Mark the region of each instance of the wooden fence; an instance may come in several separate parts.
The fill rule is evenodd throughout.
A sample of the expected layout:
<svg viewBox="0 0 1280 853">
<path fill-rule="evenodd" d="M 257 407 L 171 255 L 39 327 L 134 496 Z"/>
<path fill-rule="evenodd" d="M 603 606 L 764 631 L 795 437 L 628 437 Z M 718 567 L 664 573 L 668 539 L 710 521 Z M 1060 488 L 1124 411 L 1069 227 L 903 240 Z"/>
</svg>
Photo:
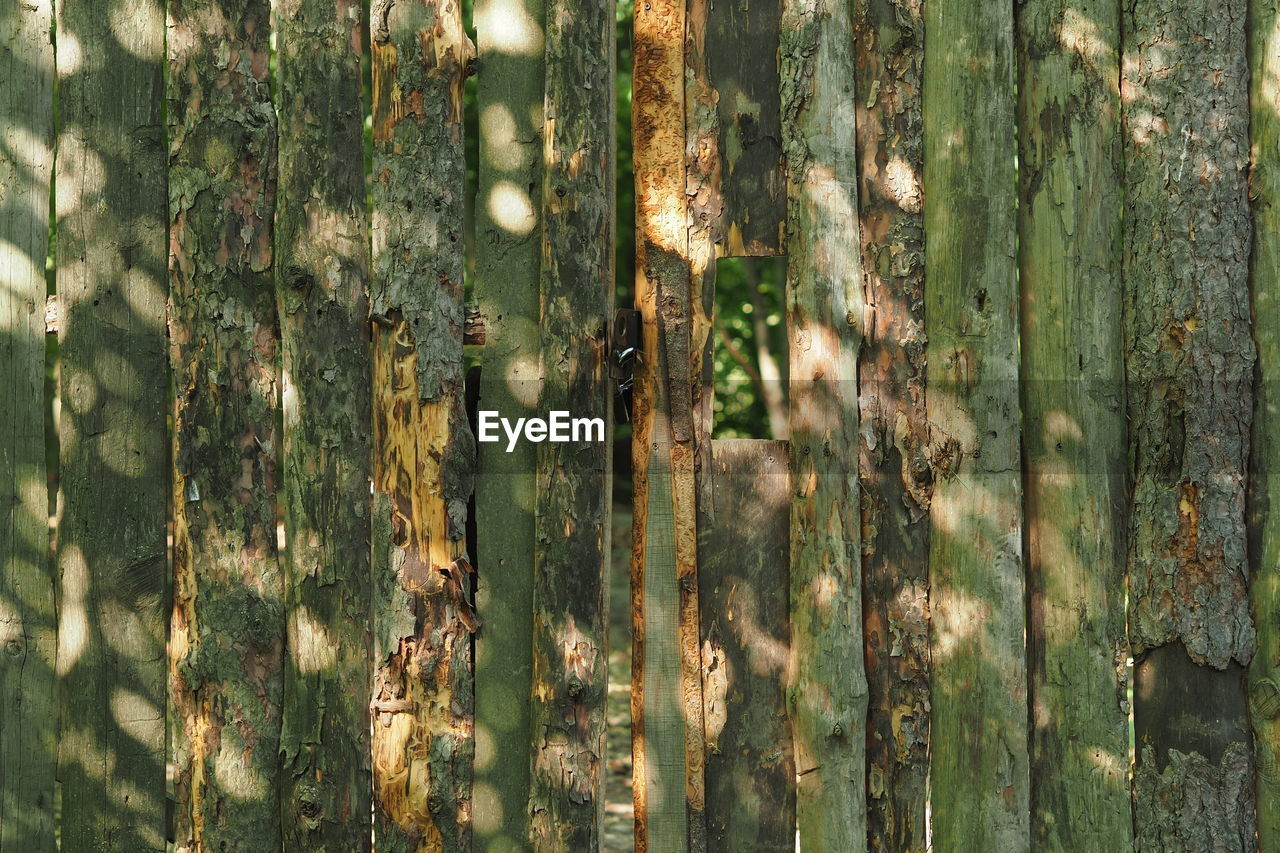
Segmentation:
<svg viewBox="0 0 1280 853">
<path fill-rule="evenodd" d="M 637 851 L 1280 851 L 1280 410 L 1280 9 L 1274 0 L 1007 0 L 644 0 L 635 6 L 633 117 L 640 359 L 621 368 L 614 325 L 615 7 L 571 0 L 478 0 L 472 41 L 458 0 L 134 0 L 19 0 L 0 15 L 0 851 L 587 851 L 601 846 L 612 442 L 477 444 L 475 411 L 610 417 L 620 369 L 634 369 L 633 737 Z M 717 258 L 786 255 L 788 435 L 765 439 L 713 438 L 712 323 Z M 467 183 L 465 80 L 477 76 L 478 177 Z"/>
</svg>

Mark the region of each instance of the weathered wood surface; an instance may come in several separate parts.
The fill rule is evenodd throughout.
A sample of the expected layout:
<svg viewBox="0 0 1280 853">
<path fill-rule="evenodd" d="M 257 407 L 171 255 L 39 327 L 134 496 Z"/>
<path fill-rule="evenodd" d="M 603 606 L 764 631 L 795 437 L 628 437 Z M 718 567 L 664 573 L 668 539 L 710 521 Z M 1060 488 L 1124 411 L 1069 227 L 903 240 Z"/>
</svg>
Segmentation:
<svg viewBox="0 0 1280 853">
<path fill-rule="evenodd" d="M 278 9 L 280 147 L 276 270 L 282 340 L 283 404 L 282 478 L 287 549 L 285 556 L 287 643 L 282 741 L 282 830 L 285 848 L 338 851 L 369 850 L 371 836 L 370 719 L 370 529 L 371 383 L 368 283 L 369 251 L 363 159 L 360 72 L 360 8 L 340 0 L 283 0 Z"/>
<path fill-rule="evenodd" d="M 1245 25 L 1247 5 L 1243 0 L 1205 0 L 1173 6 L 1143 1 L 1125 8 L 1121 99 L 1125 107 L 1124 281 L 1126 358 L 1132 492 L 1128 553 L 1131 640 L 1135 657 L 1135 723 L 1138 742 L 1134 806 L 1136 843 L 1143 851 L 1252 850 L 1254 830 L 1251 756 L 1242 670 L 1254 653 L 1254 630 L 1249 611 L 1244 505 L 1245 470 L 1249 451 L 1254 356 L 1246 281 L 1251 237 L 1247 182 L 1249 107 Z M 1185 690 L 1205 691 L 1189 704 Z"/>
<path fill-rule="evenodd" d="M 175 389 L 173 433 L 173 601 L 169 662 L 174 778 L 174 845 L 181 850 L 249 850 L 280 845 L 279 765 L 284 627 L 283 589 L 276 544 L 276 468 L 279 368 L 272 237 L 276 181 L 276 127 L 269 68 L 270 5 L 262 0 L 240 0 L 234 4 L 186 0 L 171 4 L 168 54 L 170 347 Z"/>
<path fill-rule="evenodd" d="M 858 145 L 858 193 L 866 323 L 865 341 L 859 364 L 861 419 L 860 475 L 862 516 L 863 634 L 869 694 L 867 763 L 868 845 L 871 851 L 923 851 L 925 846 L 929 731 L 928 555 L 931 472 L 927 453 L 928 425 L 925 406 L 924 259 L 921 96 L 924 24 L 919 0 L 862 0 L 854 5 L 856 76 Z"/>
<path fill-rule="evenodd" d="M 789 507 L 789 446 L 782 441 L 720 440 L 712 442 L 710 470 L 702 473 L 711 480 L 709 502 L 699 506 L 699 581 L 704 658 L 704 724 L 706 728 L 706 804 L 708 850 L 794 851 L 795 845 L 795 769 L 786 704 L 786 671 L 790 641 L 788 614 Z"/>
<path fill-rule="evenodd" d="M 687 108 L 690 117 L 688 151 L 691 173 L 701 173 L 699 185 L 688 200 L 693 219 L 705 219 L 718 257 L 774 255 L 783 253 L 787 195 L 786 174 L 783 160 L 778 55 L 780 0 L 761 0 L 751 3 L 716 3 L 709 0 L 688 0 L 686 32 Z"/>
<path fill-rule="evenodd" d="M 474 295 L 487 327 L 479 406 L 511 419 L 536 415 L 540 386 L 539 284 L 541 259 L 539 229 L 543 174 L 544 36 L 544 0 L 478 0 L 475 7 L 478 55 L 479 164 L 475 211 L 476 247 Z M 482 624 L 476 638 L 475 681 L 476 746 L 473 815 L 477 848 L 502 853 L 529 843 L 530 771 L 533 609 L 532 598 L 536 446 L 522 440 L 510 454 L 500 444 L 480 444 L 476 484 L 477 561 L 476 604 Z"/>
<path fill-rule="evenodd" d="M 1015 97 L 1012 5 L 958 0 L 940 0 L 925 6 L 926 33 L 946 33 L 946 38 L 925 38 L 923 103 L 925 147 L 926 329 L 929 345 L 927 373 L 931 463 L 935 474 L 929 557 L 933 691 L 931 794 L 934 845 L 940 850 L 1028 850 L 1029 798 L 1018 356 L 1018 299 L 1016 257 Z"/>
<path fill-rule="evenodd" d="M 463 222 L 464 216 L 463 85 L 473 50 L 463 30 L 462 10 L 454 0 L 421 0 L 409 3 L 380 0 L 371 7 L 373 90 L 372 279 L 374 479 L 372 759 L 376 846 L 379 851 L 469 851 L 471 847 L 471 776 L 474 751 L 471 635 L 476 625 L 470 606 L 471 571 L 466 552 L 467 505 L 471 492 L 476 447 L 464 406 Z"/>
<path fill-rule="evenodd" d="M 866 749 L 867 688 L 861 636 L 860 504 L 857 474 L 859 435 L 857 363 L 864 323 L 858 213 L 855 117 L 850 107 L 855 79 L 851 10 L 843 3 L 824 0 L 788 0 L 783 5 L 781 45 L 782 110 L 789 185 L 787 236 L 787 326 L 789 343 L 791 483 L 790 540 L 790 648 L 788 699 L 795 748 L 798 844 L 807 851 L 855 851 L 867 848 Z"/>
<path fill-rule="evenodd" d="M 604 808 L 610 512 L 612 493 L 612 387 L 608 370 L 610 313 L 614 289 L 615 179 L 614 7 L 605 1 L 586 4 L 550 0 L 546 18 L 545 172 L 542 183 L 540 323 L 544 381 L 539 408 L 543 413 L 562 411 L 574 418 L 601 418 L 603 433 L 561 443 L 546 442 L 538 445 L 535 516 L 532 730 L 530 818 L 534 850 L 572 852 L 600 849 Z"/>
<path fill-rule="evenodd" d="M 694 368 L 704 332 L 703 315 L 694 320 L 704 293 L 692 293 L 688 208 L 685 199 L 685 0 L 660 0 L 637 7 L 634 28 L 633 138 L 636 191 L 636 304 L 642 316 L 643 357 L 636 370 L 633 428 L 634 525 L 633 578 L 633 679 L 632 688 L 633 772 L 637 851 L 700 850 L 705 848 L 701 675 L 696 564 L 696 522 Z"/>
<path fill-rule="evenodd" d="M 166 221 L 164 102 L 165 16 L 161 3 L 143 0 L 123 16 L 107 16 L 97 4 L 64 0 L 57 10 L 59 128 L 56 165 L 57 265 L 56 287 L 60 304 L 60 484 L 57 564 L 60 578 L 58 660 L 61 713 L 58 776 L 62 785 L 61 846 L 67 850 L 165 850 L 166 677 L 168 437 L 166 427 L 167 360 L 165 339 Z"/>
<path fill-rule="evenodd" d="M 1249 500 L 1252 611 L 1257 631 L 1256 650 L 1248 672 L 1248 695 L 1256 765 L 1257 826 L 1259 850 L 1266 853 L 1280 852 L 1280 617 L 1280 486 L 1280 6 L 1273 0 L 1255 0 L 1250 5 L 1250 130 L 1253 161 L 1249 187 L 1253 205 L 1254 238 L 1250 276 L 1257 357 Z"/>
<path fill-rule="evenodd" d="M 0 90 L 0 121 L 6 129 L 0 143 L 0 266 L 0 385 L 6 396 L 0 412 L 0 586 L 0 853 L 51 853 L 55 849 L 54 806 L 57 707 L 54 587 L 49 551 L 45 410 L 45 260 L 49 238 L 49 189 L 53 167 L 53 97 L 54 53 L 50 35 L 52 0 L 9 5 L 0 15 L 0 76 L 7 82 Z"/>
<path fill-rule="evenodd" d="M 1131 847 L 1124 549 L 1125 434 L 1121 313 L 1121 158 L 1118 45 L 1121 13 L 1118 4 L 1094 9 L 1087 34 L 1078 10 L 1060 0 L 1028 0 L 1018 17 L 1020 206 L 1019 210 L 1025 501 L 1028 544 L 1031 818 L 1032 847 L 1042 851 L 1107 851 Z"/>
</svg>

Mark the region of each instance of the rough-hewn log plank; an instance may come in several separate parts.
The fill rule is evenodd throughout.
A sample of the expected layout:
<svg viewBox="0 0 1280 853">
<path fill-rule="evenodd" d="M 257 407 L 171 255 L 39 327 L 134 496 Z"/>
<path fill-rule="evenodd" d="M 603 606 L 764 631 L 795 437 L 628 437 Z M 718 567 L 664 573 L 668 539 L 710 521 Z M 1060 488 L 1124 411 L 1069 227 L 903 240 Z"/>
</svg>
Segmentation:
<svg viewBox="0 0 1280 853">
<path fill-rule="evenodd" d="M 566 412 L 573 418 L 601 418 L 599 434 L 588 430 L 567 443 L 545 442 L 538 447 L 535 525 L 531 792 L 530 809 L 533 847 L 540 851 L 594 851 L 600 847 L 605 759 L 609 542 L 612 476 L 612 393 L 608 367 L 608 335 L 614 283 L 615 153 L 614 6 L 608 2 L 581 3 L 551 0 L 547 6 L 545 111 L 542 206 L 540 319 L 544 381 L 539 409 Z"/>
<path fill-rule="evenodd" d="M 723 440 L 711 442 L 710 504 L 699 506 L 699 587 L 701 594 L 704 665 L 704 721 L 707 747 L 706 780 L 707 845 L 709 850 L 793 851 L 795 847 L 795 769 L 786 709 L 786 671 L 790 641 L 788 614 L 789 502 L 788 444 L 779 441 Z"/>
<path fill-rule="evenodd" d="M 55 849 L 54 804 L 57 704 L 56 698 L 54 585 L 49 551 L 44 378 L 45 356 L 44 306 L 46 295 L 45 260 L 49 238 L 49 189 L 53 166 L 53 95 L 54 57 L 50 31 L 53 0 L 10 4 L 0 15 L 0 76 L 7 82 L 0 90 L 0 123 L 6 128 L 0 142 L 0 277 L 0 386 L 6 395 L 0 414 L 0 585 L 0 853 L 51 853 Z"/>
<path fill-rule="evenodd" d="M 634 28 L 633 137 L 636 190 L 636 303 L 642 317 L 643 358 L 637 369 L 633 434 L 634 507 L 632 712 L 637 851 L 702 850 L 705 844 L 701 678 L 696 559 L 695 427 L 693 401 L 694 353 L 701 353 L 701 325 L 693 319 L 702 294 L 692 295 L 685 179 L 685 0 L 659 0 L 637 7 Z"/>
<path fill-rule="evenodd" d="M 476 251 L 474 295 L 487 326 L 479 406 L 513 420 L 536 415 L 540 386 L 539 286 L 541 261 L 539 231 L 543 146 L 540 134 L 544 97 L 544 0 L 477 0 L 475 10 L 480 71 L 477 82 L 480 160 L 475 208 Z M 532 599 L 536 446 L 522 440 L 510 454 L 500 444 L 480 444 L 476 486 L 477 563 L 476 603 L 483 624 L 476 641 L 475 677 L 476 749 L 473 818 L 477 847 L 500 853 L 528 845 L 530 777 L 533 604 Z"/>
<path fill-rule="evenodd" d="M 859 366 L 861 413 L 860 481 L 862 514 L 863 634 L 869 693 L 867 753 L 868 845 L 871 851 L 921 851 L 925 848 L 929 734 L 928 551 L 931 474 L 927 456 L 928 426 L 925 407 L 924 264 L 921 97 L 924 24 L 919 0 L 861 0 L 854 5 L 859 173 L 858 193 L 867 329 Z"/>
<path fill-rule="evenodd" d="M 1031 715 L 1031 838 L 1036 851 L 1105 851 L 1130 848 L 1132 833 L 1129 792 L 1123 513 L 1125 474 L 1120 266 L 1122 157 L 1118 81 L 1119 4 L 1100 5 L 1085 18 L 1064 0 L 1030 0 L 1020 7 L 1017 35 L 1019 69 L 1020 243 L 1022 358 L 1029 608 L 1028 638 Z"/>
<path fill-rule="evenodd" d="M 363 163 L 360 70 L 360 6 L 341 0 L 284 0 L 279 6 L 280 171 L 277 216 L 277 284 L 282 332 L 283 420 L 282 464 L 287 548 L 285 559 L 287 643 L 282 741 L 283 836 L 286 849 L 368 851 L 372 837 L 369 720 L 370 657 L 370 511 L 371 381 L 368 285 L 369 253 Z"/>
<path fill-rule="evenodd" d="M 1280 617 L 1280 482 L 1280 5 L 1273 0 L 1255 0 L 1250 5 L 1250 131 L 1253 162 L 1249 187 L 1253 202 L 1254 238 L 1250 276 L 1253 296 L 1253 329 L 1258 361 L 1251 456 L 1249 517 L 1251 526 L 1252 611 L 1257 631 L 1257 648 L 1248 673 L 1248 698 L 1253 732 L 1256 767 L 1257 823 L 1259 850 L 1263 853 L 1280 853 Z"/>
<path fill-rule="evenodd" d="M 282 697 L 283 587 L 276 549 L 276 464 L 279 373 L 272 234 L 276 181 L 276 129 L 269 76 L 270 5 L 264 0 L 243 0 L 230 4 L 201 0 L 174 0 L 170 7 L 168 96 L 170 224 L 170 340 L 175 389 L 173 470 L 174 595 L 169 662 L 175 799 L 174 842 L 178 849 L 247 850 L 279 845 L 279 752 Z"/>
<path fill-rule="evenodd" d="M 1015 222 L 1016 199 L 1013 34 L 1013 5 L 959 0 L 938 0 L 925 6 L 926 32 L 944 37 L 926 38 L 923 99 L 925 142 L 926 322 L 929 350 L 927 373 L 931 463 L 935 474 L 929 558 L 933 687 L 931 794 L 934 845 L 941 850 L 989 849 L 1013 852 L 1028 849 L 1029 809 L 1018 362 L 1018 305 Z"/>
<path fill-rule="evenodd" d="M 837 0 L 785 0 L 782 13 L 781 66 L 784 149 L 789 169 L 787 319 L 789 342 L 791 477 L 789 697 L 796 763 L 798 844 L 807 851 L 859 851 L 867 846 L 865 763 L 867 691 L 862 645 L 859 491 L 857 477 L 859 434 L 857 363 L 864 323 L 858 213 L 855 117 L 852 105 L 855 71 L 851 9 Z"/>
<path fill-rule="evenodd" d="M 462 9 L 455 0 L 377 1 L 370 8 L 373 80 L 372 293 L 374 368 L 374 662 L 372 747 L 376 846 L 379 851 L 469 851 L 473 745 L 470 578 L 465 536 L 476 446 L 463 404 L 463 242 L 465 163 L 463 147 L 463 85 L 473 50 L 463 30 Z"/>
<path fill-rule="evenodd" d="M 1252 776 L 1242 668 L 1254 654 L 1254 631 L 1249 611 L 1243 502 L 1252 408 L 1253 357 L 1246 278 L 1251 236 L 1247 185 L 1249 107 L 1245 0 L 1204 0 L 1179 4 L 1143 0 L 1125 8 L 1122 93 L 1125 127 L 1124 275 L 1128 404 L 1133 493 L 1129 534 L 1130 636 L 1135 657 L 1135 722 L 1138 740 L 1134 803 L 1136 842 L 1142 850 L 1252 849 L 1254 829 L 1252 782 L 1237 775 Z M 1179 677 L 1216 685 L 1210 701 L 1188 706 Z M 1193 820 L 1183 812 L 1185 802 L 1200 803 Z"/>
<path fill-rule="evenodd" d="M 58 569 L 60 574 L 58 670 L 62 712 L 58 775 L 62 785 L 61 845 L 64 850 L 165 850 L 165 759 L 168 442 L 166 427 L 167 359 L 165 337 L 166 265 L 166 163 L 164 120 L 165 15 L 162 3 L 146 0 L 131 5 L 128 15 L 108 15 L 95 3 L 65 0 L 58 6 L 59 135 L 57 165 L 57 289 L 60 299 L 61 410 Z"/>
</svg>

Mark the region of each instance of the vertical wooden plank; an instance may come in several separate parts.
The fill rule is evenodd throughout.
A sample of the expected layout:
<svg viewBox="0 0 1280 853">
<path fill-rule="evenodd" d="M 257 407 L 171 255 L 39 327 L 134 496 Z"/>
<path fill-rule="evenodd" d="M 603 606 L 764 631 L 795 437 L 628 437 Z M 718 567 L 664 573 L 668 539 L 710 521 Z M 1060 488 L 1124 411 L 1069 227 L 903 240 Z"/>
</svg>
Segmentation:
<svg viewBox="0 0 1280 853">
<path fill-rule="evenodd" d="M 1280 622 L 1274 616 L 1280 612 L 1280 312 L 1280 187 L 1280 5 L 1273 0 L 1253 0 L 1249 6 L 1250 74 L 1252 168 L 1249 185 L 1254 221 L 1254 237 L 1251 269 L 1253 329 L 1257 355 L 1249 501 L 1252 614 L 1257 628 L 1257 648 L 1248 672 L 1248 699 L 1255 744 L 1258 849 L 1264 853 L 1280 852 Z"/>
<path fill-rule="evenodd" d="M 1017 30 L 1020 191 L 1019 224 L 1025 472 L 1029 610 L 1028 646 L 1031 716 L 1031 838 L 1036 851 L 1126 850 L 1133 844 L 1129 793 L 1123 514 L 1125 473 L 1120 265 L 1123 161 L 1119 135 L 1119 3 L 1098 5 L 1085 18 L 1079 9 L 1061 0 L 1031 0 L 1020 7 Z"/>
<path fill-rule="evenodd" d="M 1024 578 L 1022 563 L 1022 508 L 1018 372 L 1018 303 L 1016 257 L 1015 95 L 1013 51 L 1013 5 L 954 0 L 938 0 L 925 6 L 926 32 L 946 37 L 926 38 L 923 100 L 925 149 L 926 330 L 929 343 L 927 408 L 932 431 L 930 452 L 936 480 L 930 511 L 931 654 L 933 663 L 931 796 L 934 845 L 941 849 L 1027 850 L 1029 827 Z"/>
<path fill-rule="evenodd" d="M 475 7 L 480 71 L 477 82 L 480 154 L 475 208 L 476 252 L 474 295 L 486 327 L 478 406 L 512 420 L 537 415 L 540 381 L 539 293 L 541 248 L 538 236 L 544 166 L 541 122 L 544 103 L 544 0 L 478 0 Z M 475 645 L 476 736 L 474 823 L 478 848 L 499 853 L 529 844 L 530 775 L 533 608 L 534 515 L 536 447 L 522 440 L 508 453 L 504 444 L 480 444 L 476 486 L 477 559 L 476 603 L 482 623 Z"/>
<path fill-rule="evenodd" d="M 279 5 L 280 177 L 277 219 L 277 284 L 282 335 L 283 475 L 287 545 L 285 560 L 287 643 L 282 741 L 283 836 L 286 849 L 368 851 L 372 837 L 369 720 L 370 652 L 370 350 L 368 284 L 369 251 L 362 149 L 360 6 L 343 0 L 283 0 Z"/>
<path fill-rule="evenodd" d="M 463 402 L 463 234 L 464 214 L 463 85 L 473 50 L 464 32 L 461 6 L 454 0 L 378 1 L 370 8 L 373 76 L 372 299 L 374 354 L 374 674 L 372 731 L 376 845 L 379 851 L 470 851 L 471 767 L 474 752 L 470 580 L 465 538 L 475 447 Z"/>
<path fill-rule="evenodd" d="M 170 340 L 175 389 L 173 454 L 174 582 L 169 669 L 173 721 L 174 843 L 182 849 L 238 849 L 279 845 L 279 763 L 284 625 L 281 577 L 276 546 L 276 454 L 279 381 L 277 323 L 272 271 L 277 129 L 271 99 L 269 59 L 270 5 L 262 0 L 243 0 L 230 4 L 200 0 L 172 0 L 170 7 L 168 97 L 170 232 Z"/>
<path fill-rule="evenodd" d="M 866 766 L 867 687 L 862 647 L 859 492 L 857 478 L 859 431 L 857 364 L 864 324 L 861 267 L 859 245 L 855 119 L 853 105 L 855 72 L 850 7 L 834 0 L 786 0 L 783 5 L 781 54 L 784 145 L 789 169 L 787 319 L 789 345 L 791 481 L 790 510 L 790 616 L 791 632 L 789 704 L 795 746 L 798 844 L 807 851 L 859 851 L 867 847 Z"/>
<path fill-rule="evenodd" d="M 926 847 L 930 698 L 928 631 L 928 511 L 932 487 L 925 402 L 924 259 L 921 98 L 924 26 L 921 2 L 862 0 L 854 4 L 858 146 L 858 201 L 867 327 L 859 365 L 861 436 L 859 468 L 862 516 L 863 636 L 869 693 L 867 754 L 868 848 L 874 851 L 921 851 Z"/>
<path fill-rule="evenodd" d="M 1251 236 L 1247 182 L 1249 111 L 1245 0 L 1204 0 L 1179 4 L 1142 0 L 1125 8 L 1122 93 L 1125 127 L 1124 300 L 1132 497 L 1129 536 L 1130 632 L 1135 658 L 1135 726 L 1138 743 L 1134 801 L 1136 844 L 1143 850 L 1254 849 L 1253 769 L 1243 676 L 1256 646 L 1248 599 L 1244 506 L 1245 467 L 1249 452 L 1254 354 L 1246 282 Z"/>
<path fill-rule="evenodd" d="M 530 809 L 533 847 L 540 851 L 594 851 L 600 848 L 603 811 L 607 680 L 608 574 L 612 477 L 612 392 L 608 368 L 608 333 L 614 285 L 615 168 L 614 5 L 602 0 L 592 3 L 550 0 L 546 17 L 546 81 L 542 199 L 540 323 L 544 381 L 539 409 L 548 417 L 556 411 L 572 418 L 599 418 L 599 429 L 578 433 L 575 419 L 569 442 L 543 442 L 537 450 L 535 525 L 531 790 Z"/>
<path fill-rule="evenodd" d="M 163 111 L 164 15 L 162 3 L 140 0 L 124 15 L 105 15 L 99 4 L 65 0 L 58 6 L 59 135 L 57 165 L 57 281 L 61 367 L 60 476 L 58 562 L 60 580 L 58 662 L 62 722 L 58 776 L 62 784 L 61 844 L 63 850 L 164 850 L 165 840 L 165 750 L 168 439 L 166 433 L 166 164 Z"/>
<path fill-rule="evenodd" d="M 0 15 L 0 75 L 8 84 L 0 88 L 0 220 L 0 388 L 5 389 L 6 401 L 0 412 L 0 588 L 0 853 L 50 853 L 55 849 L 54 801 L 57 707 L 56 701 L 54 583 L 49 552 L 44 383 L 45 351 L 44 306 L 47 287 L 44 268 L 49 234 L 49 189 L 53 166 L 53 91 L 54 57 L 51 37 L 52 0 L 9 5 Z"/>
<path fill-rule="evenodd" d="M 705 843 L 703 764 L 704 760 L 696 559 L 695 433 L 692 372 L 704 330 L 696 315 L 685 197 L 685 2 L 662 0 L 636 8 L 634 36 L 633 137 L 637 208 L 636 303 L 642 317 L 643 359 L 637 370 L 633 427 L 634 517 L 633 590 L 633 789 L 635 793 L 637 851 L 703 850 Z"/>
<path fill-rule="evenodd" d="M 704 659 L 704 722 L 707 731 L 706 796 L 707 845 L 709 850 L 791 851 L 795 849 L 795 769 L 786 703 L 786 672 L 790 642 L 788 615 L 789 503 L 788 444 L 779 441 L 723 440 L 711 442 L 710 502 L 699 507 L 699 561 Z"/>
</svg>

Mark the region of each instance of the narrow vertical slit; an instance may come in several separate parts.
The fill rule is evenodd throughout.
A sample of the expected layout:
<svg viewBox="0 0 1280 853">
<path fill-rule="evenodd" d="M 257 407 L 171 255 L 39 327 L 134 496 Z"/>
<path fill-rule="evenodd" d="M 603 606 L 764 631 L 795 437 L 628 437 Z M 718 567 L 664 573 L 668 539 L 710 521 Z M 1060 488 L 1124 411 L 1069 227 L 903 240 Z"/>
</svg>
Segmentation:
<svg viewBox="0 0 1280 853">
<path fill-rule="evenodd" d="M 785 257 L 735 257 L 717 259 L 714 288 L 715 310 L 713 319 L 714 353 L 713 438 L 754 438 L 784 440 L 788 435 L 787 378 L 787 349 L 785 329 L 784 295 L 786 276 Z"/>
</svg>

